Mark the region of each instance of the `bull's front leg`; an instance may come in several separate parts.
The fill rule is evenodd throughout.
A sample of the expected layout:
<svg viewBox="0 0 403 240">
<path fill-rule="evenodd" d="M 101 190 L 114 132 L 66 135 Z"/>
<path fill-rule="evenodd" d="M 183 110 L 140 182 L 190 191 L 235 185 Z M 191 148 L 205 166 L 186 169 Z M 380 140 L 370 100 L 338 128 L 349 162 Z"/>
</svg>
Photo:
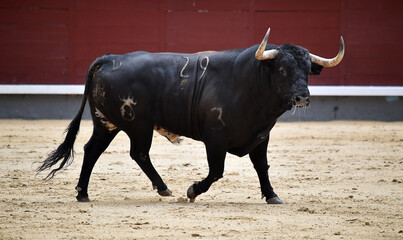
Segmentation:
<svg viewBox="0 0 403 240">
<path fill-rule="evenodd" d="M 187 192 L 187 196 L 190 200 L 190 202 L 194 202 L 196 197 L 201 194 L 207 192 L 211 185 L 218 180 L 223 177 L 225 157 L 226 155 L 226 146 L 225 141 L 223 141 L 221 136 L 214 136 L 205 141 L 205 145 L 207 154 L 207 158 L 209 166 L 209 173 L 207 177 L 201 181 L 197 182 L 190 186 Z"/>
<path fill-rule="evenodd" d="M 266 140 L 257 146 L 249 155 L 252 162 L 257 173 L 259 180 L 261 186 L 262 196 L 266 197 L 266 202 L 269 204 L 283 204 L 284 202 L 280 199 L 278 197 L 274 192 L 270 182 L 268 172 L 269 166 L 267 162 L 267 150 L 269 139 L 269 135 Z"/>
</svg>

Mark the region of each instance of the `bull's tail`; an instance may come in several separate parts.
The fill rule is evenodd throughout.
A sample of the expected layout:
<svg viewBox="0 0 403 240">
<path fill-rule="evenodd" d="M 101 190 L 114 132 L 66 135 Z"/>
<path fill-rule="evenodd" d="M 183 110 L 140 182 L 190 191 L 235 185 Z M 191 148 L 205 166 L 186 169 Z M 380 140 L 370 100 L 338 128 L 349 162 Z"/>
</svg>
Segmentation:
<svg viewBox="0 0 403 240">
<path fill-rule="evenodd" d="M 45 170 L 50 169 L 55 165 L 61 160 L 62 160 L 59 166 L 50 172 L 45 179 L 49 179 L 53 178 L 56 172 L 68 166 L 73 162 L 74 156 L 74 152 L 73 148 L 75 140 L 79 130 L 81 119 L 84 111 L 93 74 L 99 68 L 100 62 L 98 58 L 91 66 L 87 73 L 85 89 L 84 94 L 81 105 L 79 111 L 75 117 L 71 122 L 66 130 L 67 133 L 64 142 L 55 150 L 50 153 L 47 159 L 42 162 L 40 167 L 36 168 L 38 173 Z"/>
</svg>

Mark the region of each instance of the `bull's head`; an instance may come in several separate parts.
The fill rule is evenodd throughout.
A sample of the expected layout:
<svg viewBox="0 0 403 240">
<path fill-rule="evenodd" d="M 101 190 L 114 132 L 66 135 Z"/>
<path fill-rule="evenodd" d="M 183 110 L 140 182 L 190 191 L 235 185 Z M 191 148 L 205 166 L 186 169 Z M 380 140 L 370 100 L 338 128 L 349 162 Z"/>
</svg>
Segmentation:
<svg viewBox="0 0 403 240">
<path fill-rule="evenodd" d="M 270 69 L 271 79 L 274 80 L 274 84 L 277 89 L 279 94 L 286 101 L 289 108 L 293 106 L 300 107 L 305 107 L 309 105 L 310 101 L 310 94 L 307 86 L 308 84 L 308 75 L 319 75 L 323 67 L 334 67 L 341 61 L 344 55 L 344 42 L 342 36 L 341 39 L 340 49 L 337 56 L 331 59 L 323 58 L 310 53 L 305 49 L 301 47 L 289 44 L 284 44 L 274 49 L 266 50 L 266 46 L 270 31 L 270 27 L 257 50 L 255 56 L 257 60 L 262 60 L 262 64 L 267 65 Z M 263 61 L 270 59 L 272 61 Z"/>
</svg>

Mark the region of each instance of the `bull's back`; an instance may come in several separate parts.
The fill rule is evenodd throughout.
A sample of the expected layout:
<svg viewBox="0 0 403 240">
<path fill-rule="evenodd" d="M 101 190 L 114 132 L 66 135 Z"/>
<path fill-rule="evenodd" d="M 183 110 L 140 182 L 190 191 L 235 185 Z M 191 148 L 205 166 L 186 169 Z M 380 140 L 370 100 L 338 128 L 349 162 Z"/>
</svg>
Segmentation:
<svg viewBox="0 0 403 240">
<path fill-rule="evenodd" d="M 123 129 L 139 121 L 144 121 L 153 122 L 170 130 L 185 135 L 183 131 L 186 131 L 184 125 L 188 121 L 186 109 L 188 108 L 187 104 L 192 97 L 193 90 L 188 81 L 186 85 L 180 78 L 180 57 L 172 57 L 164 56 L 161 58 L 153 54 L 142 52 L 137 52 L 123 55 L 112 55 L 104 56 L 104 60 L 102 64 L 94 74 L 92 80 L 89 99 L 93 118 L 99 118 L 102 114 L 104 123 L 105 119 L 117 127 Z"/>
</svg>

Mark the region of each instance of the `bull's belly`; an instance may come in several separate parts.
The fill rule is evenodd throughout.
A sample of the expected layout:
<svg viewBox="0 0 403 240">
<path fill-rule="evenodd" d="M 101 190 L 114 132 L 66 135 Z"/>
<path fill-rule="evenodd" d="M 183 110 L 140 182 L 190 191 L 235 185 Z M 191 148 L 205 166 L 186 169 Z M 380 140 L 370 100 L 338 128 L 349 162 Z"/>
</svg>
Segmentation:
<svg viewBox="0 0 403 240">
<path fill-rule="evenodd" d="M 180 144 L 182 140 L 182 138 L 177 134 L 171 132 L 158 126 L 159 125 L 154 125 L 154 131 L 158 133 L 166 138 L 172 143 L 175 144 Z"/>
<path fill-rule="evenodd" d="M 256 135 L 251 137 L 252 140 L 247 141 L 240 144 L 238 144 L 235 146 L 231 146 L 228 148 L 228 152 L 235 155 L 240 157 L 245 156 L 245 155 L 250 153 L 254 148 L 263 142 L 268 138 L 270 130 L 264 130 Z"/>
</svg>

